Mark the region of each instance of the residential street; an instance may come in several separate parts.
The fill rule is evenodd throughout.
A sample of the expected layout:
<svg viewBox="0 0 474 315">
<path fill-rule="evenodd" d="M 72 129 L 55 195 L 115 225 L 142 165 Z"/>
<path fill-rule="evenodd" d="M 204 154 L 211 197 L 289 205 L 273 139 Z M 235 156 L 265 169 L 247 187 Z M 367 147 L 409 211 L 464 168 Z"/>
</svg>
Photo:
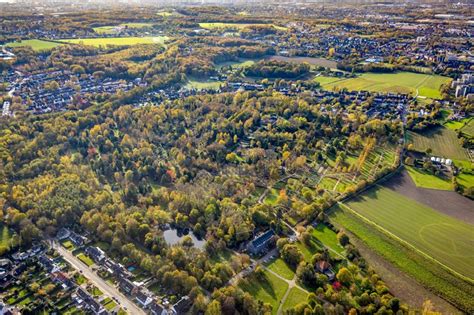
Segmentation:
<svg viewBox="0 0 474 315">
<path fill-rule="evenodd" d="M 98 288 L 105 294 L 109 296 L 117 299 L 120 306 L 128 312 L 132 314 L 145 314 L 145 312 L 130 300 L 115 287 L 108 283 L 94 272 L 85 264 L 76 257 L 70 252 L 54 241 L 53 246 L 66 261 L 74 268 L 79 271 L 87 278 Z"/>
</svg>

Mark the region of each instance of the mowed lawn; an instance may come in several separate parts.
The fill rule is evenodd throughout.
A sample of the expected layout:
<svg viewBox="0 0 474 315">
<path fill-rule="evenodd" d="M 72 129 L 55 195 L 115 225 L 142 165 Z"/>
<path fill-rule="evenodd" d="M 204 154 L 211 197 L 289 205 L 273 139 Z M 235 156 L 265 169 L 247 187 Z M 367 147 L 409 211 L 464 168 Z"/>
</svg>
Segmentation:
<svg viewBox="0 0 474 315">
<path fill-rule="evenodd" d="M 318 224 L 314 229 L 312 234 L 316 239 L 320 241 L 326 246 L 339 253 L 340 255 L 344 250 L 344 248 L 338 242 L 336 233 L 324 224 Z"/>
<path fill-rule="evenodd" d="M 290 280 L 294 278 L 295 273 L 282 258 L 277 258 L 266 264 L 267 268 L 271 270 L 279 275 L 284 278 Z"/>
<path fill-rule="evenodd" d="M 451 181 L 426 172 L 420 169 L 410 166 L 406 167 L 408 173 L 417 187 L 432 189 L 445 190 L 453 190 L 453 185 Z"/>
<path fill-rule="evenodd" d="M 365 73 L 355 78 L 342 79 L 330 78 L 322 76 L 314 78 L 316 81 L 320 82 L 323 88 L 330 90 L 337 88 L 345 88 L 354 91 L 365 90 L 367 91 L 389 93 L 387 92 L 410 94 L 415 95 L 418 88 L 418 96 L 436 99 L 441 99 L 440 89 L 441 85 L 450 81 L 450 78 L 437 75 L 422 74 L 409 72 L 397 72 L 395 73 Z"/>
<path fill-rule="evenodd" d="M 292 308 L 301 303 L 303 303 L 307 301 L 308 294 L 299 288 L 298 287 L 294 287 L 292 288 L 291 288 L 282 308 L 283 312 L 287 311 L 288 309 Z"/>
<path fill-rule="evenodd" d="M 434 127 L 422 132 L 415 132 L 409 131 L 407 134 L 409 143 L 413 144 L 415 150 L 424 152 L 428 149 L 432 150 L 432 155 L 457 160 L 469 160 L 469 157 L 466 151 L 460 144 L 456 132 L 443 126 L 438 127 Z"/>
<path fill-rule="evenodd" d="M 242 280 L 239 285 L 243 291 L 249 292 L 252 296 L 261 301 L 265 303 L 269 303 L 272 307 L 272 314 L 276 314 L 280 303 L 288 288 L 288 284 L 286 282 L 267 271 L 264 271 L 264 279 L 259 279 L 255 273 Z"/>
<path fill-rule="evenodd" d="M 30 39 L 32 40 L 24 40 L 17 42 L 11 42 L 6 44 L 7 47 L 21 47 L 30 46 L 33 50 L 38 51 L 45 51 L 50 50 L 62 44 L 55 42 L 46 41 L 42 40 L 34 39 Z"/>
<path fill-rule="evenodd" d="M 474 226 L 443 214 L 391 190 L 388 188 L 378 187 L 368 191 L 368 192 L 345 203 L 345 205 L 373 223 L 382 228 L 448 267 L 465 276 L 474 279 L 474 265 L 471 261 L 474 257 Z"/>
<path fill-rule="evenodd" d="M 122 37 L 100 38 L 93 38 L 65 39 L 60 41 L 62 42 L 75 44 L 79 44 L 98 47 L 110 45 L 119 46 L 130 46 L 140 44 L 157 44 L 164 45 L 166 40 L 168 40 L 168 36 L 158 36 L 156 37 Z"/>
</svg>

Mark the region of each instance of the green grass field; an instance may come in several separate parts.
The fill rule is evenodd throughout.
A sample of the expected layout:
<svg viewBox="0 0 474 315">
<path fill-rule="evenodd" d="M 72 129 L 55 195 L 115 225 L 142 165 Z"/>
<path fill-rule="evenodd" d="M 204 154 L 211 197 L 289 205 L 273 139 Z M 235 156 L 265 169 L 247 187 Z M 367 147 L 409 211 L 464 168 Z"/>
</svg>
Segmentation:
<svg viewBox="0 0 474 315">
<path fill-rule="evenodd" d="M 231 66 L 235 69 L 236 68 L 243 68 L 248 67 L 254 64 L 258 59 L 241 59 L 237 61 L 230 61 L 218 63 L 216 64 L 216 68 L 219 69 L 220 69 L 227 66 Z"/>
<path fill-rule="evenodd" d="M 61 244 L 63 247 L 71 251 L 75 249 L 75 247 L 73 243 L 69 240 L 64 240 L 66 241 L 62 241 Z"/>
<path fill-rule="evenodd" d="M 418 88 L 418 96 L 423 96 L 429 98 L 437 99 L 441 98 L 440 89 L 441 85 L 450 81 L 451 79 L 443 76 L 422 74 L 407 72 L 397 72 L 395 73 L 365 73 L 355 78 L 344 79 L 342 80 L 331 77 L 320 76 L 315 78 L 316 81 L 321 83 L 322 87 L 330 90 L 336 88 L 346 88 L 349 90 L 365 90 L 375 92 L 386 92 L 411 94 L 415 95 Z"/>
<path fill-rule="evenodd" d="M 458 174 L 457 179 L 458 184 L 464 187 L 464 189 L 472 187 L 474 187 L 474 175 L 472 174 L 464 173 L 462 172 Z"/>
<path fill-rule="evenodd" d="M 318 224 L 315 228 L 312 234 L 314 237 L 320 241 L 326 246 L 330 248 L 339 253 L 343 253 L 344 249 L 339 243 L 337 239 L 336 233 L 330 229 L 330 228 L 323 224 Z"/>
<path fill-rule="evenodd" d="M 0 224 L 0 246 L 5 246 L 3 247 L 9 248 L 11 239 L 13 235 L 12 231 L 6 226 L 2 224 Z"/>
<path fill-rule="evenodd" d="M 474 256 L 474 226 L 440 213 L 428 207 L 395 192 L 387 188 L 377 187 L 360 196 L 349 201 L 346 205 L 371 222 L 382 228 L 401 240 L 407 243 L 446 266 L 466 277 L 474 279 L 474 265 L 470 262 Z"/>
<path fill-rule="evenodd" d="M 350 211 L 340 206 L 336 206 L 330 209 L 329 215 L 332 222 L 348 230 L 370 248 L 396 267 L 402 271 L 415 279 L 429 289 L 469 313 L 474 312 L 474 301 L 470 293 L 474 289 L 474 285 L 469 284 L 449 272 L 438 264 L 424 257 L 410 248 L 404 246 L 394 239 L 379 231 L 371 225 L 366 223 Z"/>
<path fill-rule="evenodd" d="M 185 88 L 190 89 L 195 89 L 199 90 L 206 89 L 216 89 L 221 88 L 219 87 L 225 83 L 221 81 L 202 80 L 192 79 L 191 79 L 186 83 Z"/>
<path fill-rule="evenodd" d="M 98 47 L 103 46 L 111 45 L 118 46 L 130 46 L 140 44 L 157 44 L 164 45 L 166 40 L 168 40 L 168 36 L 159 36 L 155 37 L 125 37 L 103 38 L 95 38 L 73 39 L 65 39 L 60 41 L 67 43 L 79 44 Z"/>
<path fill-rule="evenodd" d="M 442 190 L 453 190 L 453 185 L 451 181 L 426 172 L 420 169 L 410 166 L 406 167 L 408 173 L 417 187 Z"/>
<path fill-rule="evenodd" d="M 474 137 L 474 119 L 472 118 L 470 118 L 469 121 L 467 121 L 463 128 L 460 130 L 464 133 L 467 134 L 472 137 Z"/>
<path fill-rule="evenodd" d="M 94 261 L 89 257 L 83 253 L 81 253 L 76 256 L 76 257 L 88 266 L 90 267 L 91 266 L 94 264 Z"/>
<path fill-rule="evenodd" d="M 425 152 L 429 147 L 432 151 L 431 155 L 458 160 L 464 160 L 468 161 L 469 157 L 465 149 L 460 144 L 456 134 L 453 130 L 441 126 L 431 128 L 421 133 L 409 131 L 407 134 L 408 142 L 413 144 L 415 150 L 422 152 Z"/>
<path fill-rule="evenodd" d="M 218 22 L 214 23 L 199 23 L 199 27 L 206 29 L 242 29 L 251 26 L 272 26 L 277 29 L 280 30 L 286 30 L 286 28 L 272 24 L 256 23 L 223 23 Z"/>
<path fill-rule="evenodd" d="M 239 283 L 239 285 L 244 291 L 249 292 L 252 296 L 261 301 L 265 303 L 269 303 L 272 307 L 272 314 L 276 314 L 279 306 L 279 304 L 288 288 L 288 284 L 284 281 L 269 272 L 264 271 L 265 279 L 260 279 L 254 274 L 252 274 Z"/>
<path fill-rule="evenodd" d="M 283 312 L 287 311 L 288 309 L 292 308 L 301 303 L 306 302 L 308 295 L 307 293 L 297 287 L 292 287 L 294 288 L 291 288 L 289 293 L 284 303 L 282 308 Z"/>
<path fill-rule="evenodd" d="M 293 279 L 293 278 L 295 274 L 293 270 L 286 264 L 284 260 L 280 258 L 276 258 L 270 262 L 266 265 L 268 269 L 269 269 L 280 275 L 280 276 L 289 280 Z"/>
<path fill-rule="evenodd" d="M 23 40 L 19 42 L 11 42 L 6 44 L 7 47 L 21 47 L 30 46 L 33 50 L 38 51 L 47 51 L 52 49 L 62 44 L 55 42 L 46 41 L 42 40 L 33 39 L 31 40 Z"/>
<path fill-rule="evenodd" d="M 106 26 L 96 27 L 92 29 L 97 33 L 102 34 L 112 34 L 117 32 L 118 28 L 123 28 L 138 29 L 147 27 L 151 27 L 154 23 L 126 23 L 116 26 Z"/>
</svg>

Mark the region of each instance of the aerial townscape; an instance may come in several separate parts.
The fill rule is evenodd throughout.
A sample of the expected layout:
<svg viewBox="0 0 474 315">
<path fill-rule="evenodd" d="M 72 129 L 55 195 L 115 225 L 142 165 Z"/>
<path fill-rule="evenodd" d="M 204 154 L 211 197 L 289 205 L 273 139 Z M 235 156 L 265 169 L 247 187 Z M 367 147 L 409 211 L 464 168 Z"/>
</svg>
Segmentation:
<svg viewBox="0 0 474 315">
<path fill-rule="evenodd" d="M 470 0 L 104 0 L 0 0 L 0 314 L 305 315 L 405 315 L 474 314 L 474 2 Z"/>
</svg>

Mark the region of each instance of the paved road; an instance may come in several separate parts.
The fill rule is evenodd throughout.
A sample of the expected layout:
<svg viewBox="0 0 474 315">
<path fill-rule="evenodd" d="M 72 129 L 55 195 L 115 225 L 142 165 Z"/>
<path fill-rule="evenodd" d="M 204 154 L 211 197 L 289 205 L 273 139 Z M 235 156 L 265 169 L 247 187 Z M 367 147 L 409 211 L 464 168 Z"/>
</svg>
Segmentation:
<svg viewBox="0 0 474 315">
<path fill-rule="evenodd" d="M 115 287 L 110 284 L 103 279 L 94 272 L 85 264 L 76 257 L 70 252 L 55 242 L 53 247 L 54 247 L 64 259 L 76 269 L 78 270 L 106 295 L 116 298 L 122 308 L 126 308 L 129 313 L 134 314 L 146 314 L 145 312 L 131 301 Z"/>
</svg>

